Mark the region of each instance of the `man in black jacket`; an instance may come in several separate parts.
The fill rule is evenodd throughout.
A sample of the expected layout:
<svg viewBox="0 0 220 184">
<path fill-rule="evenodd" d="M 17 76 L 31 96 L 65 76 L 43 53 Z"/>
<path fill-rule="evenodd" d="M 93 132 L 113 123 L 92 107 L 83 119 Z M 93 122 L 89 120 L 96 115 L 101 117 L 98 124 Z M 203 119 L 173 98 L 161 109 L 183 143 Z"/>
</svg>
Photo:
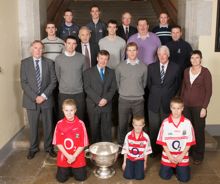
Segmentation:
<svg viewBox="0 0 220 184">
<path fill-rule="evenodd" d="M 168 116 L 170 112 L 170 108 L 169 106 L 171 98 L 175 96 L 179 88 L 180 84 L 180 79 L 179 68 L 177 64 L 168 60 L 169 56 L 169 50 L 167 46 L 159 47 L 157 52 L 159 61 L 153 63 L 148 66 L 148 71 L 147 86 L 149 89 L 148 107 L 149 123 L 150 136 L 153 152 L 155 156 L 161 151 L 160 146 L 156 146 L 156 140 L 158 135 L 159 129 L 163 120 Z"/>
</svg>

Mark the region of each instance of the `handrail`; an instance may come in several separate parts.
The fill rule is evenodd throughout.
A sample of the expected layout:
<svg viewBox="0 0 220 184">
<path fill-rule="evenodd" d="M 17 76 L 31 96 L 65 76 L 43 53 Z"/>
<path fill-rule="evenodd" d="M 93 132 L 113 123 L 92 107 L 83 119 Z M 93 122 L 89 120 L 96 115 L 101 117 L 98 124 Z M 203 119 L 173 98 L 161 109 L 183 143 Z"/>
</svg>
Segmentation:
<svg viewBox="0 0 220 184">
<path fill-rule="evenodd" d="M 71 0 L 53 0 L 50 4 L 47 9 L 47 21 L 52 21 L 57 25 L 59 25 L 62 20 L 63 15 L 62 17 L 64 11 L 69 5 Z"/>
<path fill-rule="evenodd" d="M 167 12 L 170 18 L 170 23 L 173 24 L 177 24 L 177 10 L 173 3 L 169 0 L 163 1 L 165 0 L 151 0 L 151 2 L 155 11 L 156 11 L 157 16 L 159 17 L 160 13 L 163 12 Z"/>
</svg>

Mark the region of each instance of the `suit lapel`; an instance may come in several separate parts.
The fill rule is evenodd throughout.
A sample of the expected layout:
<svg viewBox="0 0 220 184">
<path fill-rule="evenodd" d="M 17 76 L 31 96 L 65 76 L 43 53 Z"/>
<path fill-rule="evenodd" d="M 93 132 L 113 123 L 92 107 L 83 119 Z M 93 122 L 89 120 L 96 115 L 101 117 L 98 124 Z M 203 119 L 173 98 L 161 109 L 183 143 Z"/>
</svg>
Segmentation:
<svg viewBox="0 0 220 184">
<path fill-rule="evenodd" d="M 30 62 L 29 66 L 29 70 L 28 73 L 30 74 L 27 76 L 33 79 L 30 81 L 34 81 L 35 90 L 37 91 L 37 85 L 36 74 L 34 62 L 33 58 L 31 57 L 29 62 Z"/>
<path fill-rule="evenodd" d="M 47 63 L 45 62 L 48 62 L 44 60 L 46 59 L 42 58 L 41 62 L 42 66 L 42 76 L 41 87 L 42 85 L 45 80 L 46 73 Z"/>
<path fill-rule="evenodd" d="M 170 60 L 167 66 L 167 69 L 166 70 L 163 84 L 166 83 L 167 78 L 169 77 L 169 73 L 173 72 L 171 71 Z"/>
<path fill-rule="evenodd" d="M 95 75 L 97 79 L 98 80 L 99 80 L 102 85 L 103 81 L 102 80 L 98 69 L 96 65 L 95 67 Z"/>
</svg>

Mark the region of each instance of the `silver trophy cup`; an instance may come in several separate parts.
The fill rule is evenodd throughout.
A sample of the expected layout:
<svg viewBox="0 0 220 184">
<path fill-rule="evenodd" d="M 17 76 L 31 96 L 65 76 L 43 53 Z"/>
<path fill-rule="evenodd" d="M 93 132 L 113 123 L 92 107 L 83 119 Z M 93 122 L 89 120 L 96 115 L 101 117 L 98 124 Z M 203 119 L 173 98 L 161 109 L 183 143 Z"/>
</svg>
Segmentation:
<svg viewBox="0 0 220 184">
<path fill-rule="evenodd" d="M 92 144 L 86 152 L 86 157 L 91 159 L 95 164 L 97 166 L 95 170 L 94 171 L 95 176 L 102 179 L 106 179 L 112 177 L 115 173 L 115 171 L 113 167 L 112 167 L 116 160 L 119 152 L 119 145 L 109 142 L 97 142 L 99 143 Z"/>
</svg>

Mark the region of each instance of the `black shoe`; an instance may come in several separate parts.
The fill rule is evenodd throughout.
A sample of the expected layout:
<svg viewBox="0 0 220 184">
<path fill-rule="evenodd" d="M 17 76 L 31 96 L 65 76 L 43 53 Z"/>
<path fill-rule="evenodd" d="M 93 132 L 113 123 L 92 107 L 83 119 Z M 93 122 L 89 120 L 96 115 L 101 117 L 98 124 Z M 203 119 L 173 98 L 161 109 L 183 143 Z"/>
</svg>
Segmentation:
<svg viewBox="0 0 220 184">
<path fill-rule="evenodd" d="M 48 151 L 45 152 L 48 152 L 51 157 L 56 157 L 57 156 L 56 152 L 52 149 Z"/>
<path fill-rule="evenodd" d="M 28 160 L 30 160 L 34 158 L 36 153 L 39 151 L 29 151 L 27 157 Z"/>
<path fill-rule="evenodd" d="M 193 163 L 195 165 L 199 165 L 203 162 L 200 160 L 194 160 Z"/>
</svg>

